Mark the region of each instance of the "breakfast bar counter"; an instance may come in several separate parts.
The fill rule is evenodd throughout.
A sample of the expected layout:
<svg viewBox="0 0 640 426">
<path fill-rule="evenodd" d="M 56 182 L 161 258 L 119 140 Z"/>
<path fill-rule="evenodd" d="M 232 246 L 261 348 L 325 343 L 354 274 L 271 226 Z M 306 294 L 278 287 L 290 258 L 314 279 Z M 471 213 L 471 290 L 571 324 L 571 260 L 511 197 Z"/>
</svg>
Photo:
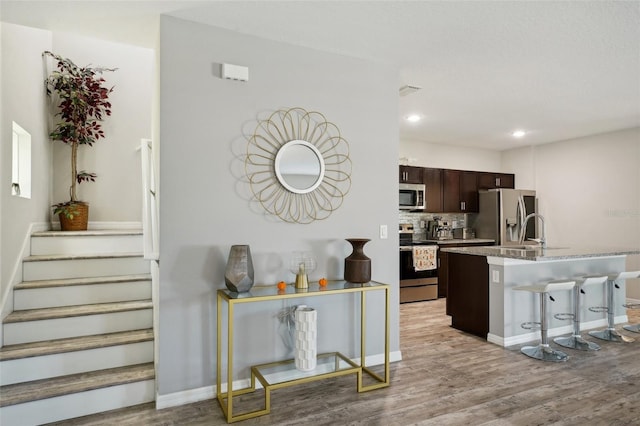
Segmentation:
<svg viewBox="0 0 640 426">
<path fill-rule="evenodd" d="M 513 287 L 587 275 L 604 275 L 625 270 L 626 255 L 640 254 L 639 248 L 570 248 L 550 247 L 544 249 L 538 246 L 480 246 L 469 247 L 442 248 L 448 255 L 449 282 L 448 295 L 448 305 L 453 327 L 479 336 L 501 346 L 509 346 L 537 340 L 539 332 L 523 329 L 520 325 L 525 322 L 539 321 L 539 306 L 536 298 L 526 292 L 514 291 Z M 606 327 L 606 314 L 589 311 L 587 308 L 606 305 L 605 285 L 593 287 L 583 298 L 582 329 Z M 552 313 L 572 313 L 571 291 L 561 291 L 553 294 L 554 301 L 548 305 Z M 628 322 L 623 304 L 626 296 L 626 284 L 620 283 L 614 298 L 616 323 Z M 549 324 L 549 337 L 572 333 L 572 321 L 562 321 L 552 317 Z"/>
</svg>

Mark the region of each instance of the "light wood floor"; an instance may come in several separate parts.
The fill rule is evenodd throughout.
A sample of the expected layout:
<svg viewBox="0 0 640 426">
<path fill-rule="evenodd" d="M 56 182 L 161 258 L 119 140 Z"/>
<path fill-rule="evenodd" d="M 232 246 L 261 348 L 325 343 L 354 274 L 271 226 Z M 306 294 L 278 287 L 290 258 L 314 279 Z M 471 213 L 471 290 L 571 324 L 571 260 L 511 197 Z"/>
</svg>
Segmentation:
<svg viewBox="0 0 640 426">
<path fill-rule="evenodd" d="M 566 350 L 571 357 L 567 363 L 545 363 L 531 359 L 519 353 L 519 347 L 505 349 L 451 328 L 449 318 L 444 313 L 444 298 L 436 301 L 405 304 L 400 309 L 402 361 L 392 364 L 392 387 L 361 394 L 355 393 L 355 378 L 350 376 L 272 391 L 272 414 L 238 423 L 242 425 L 458 425 L 472 426 L 479 425 L 640 425 L 640 340 L 630 344 L 599 342 L 603 349 L 594 353 Z M 210 400 L 174 408 L 156 411 L 152 404 L 82 418 L 59 424 L 76 425 L 220 425 L 226 424 L 216 400 Z M 640 322 L 640 310 L 629 311 L 630 322 Z"/>
</svg>

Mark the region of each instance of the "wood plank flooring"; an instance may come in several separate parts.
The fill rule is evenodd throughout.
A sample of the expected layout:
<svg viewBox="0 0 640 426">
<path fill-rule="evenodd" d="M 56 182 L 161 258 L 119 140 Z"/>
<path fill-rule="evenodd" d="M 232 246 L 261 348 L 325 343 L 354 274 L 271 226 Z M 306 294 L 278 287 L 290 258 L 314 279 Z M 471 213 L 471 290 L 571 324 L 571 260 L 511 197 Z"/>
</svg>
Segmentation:
<svg viewBox="0 0 640 426">
<path fill-rule="evenodd" d="M 450 318 L 444 314 L 444 300 L 404 304 L 400 309 L 402 361 L 392 364 L 392 383 L 389 388 L 357 394 L 353 375 L 272 391 L 272 414 L 238 423 L 242 425 L 444 425 L 489 425 L 494 426 L 519 425 L 640 425 L 640 335 L 636 335 L 637 341 L 629 344 L 602 342 L 587 336 L 602 346 L 601 351 L 588 353 L 566 349 L 571 358 L 565 363 L 546 363 L 530 359 L 519 352 L 519 347 L 502 348 L 450 327 Z M 217 401 L 210 400 L 158 411 L 150 404 L 90 416 L 56 424 L 61 425 L 226 425 Z M 628 310 L 631 323 L 640 322 L 640 310 Z"/>
</svg>

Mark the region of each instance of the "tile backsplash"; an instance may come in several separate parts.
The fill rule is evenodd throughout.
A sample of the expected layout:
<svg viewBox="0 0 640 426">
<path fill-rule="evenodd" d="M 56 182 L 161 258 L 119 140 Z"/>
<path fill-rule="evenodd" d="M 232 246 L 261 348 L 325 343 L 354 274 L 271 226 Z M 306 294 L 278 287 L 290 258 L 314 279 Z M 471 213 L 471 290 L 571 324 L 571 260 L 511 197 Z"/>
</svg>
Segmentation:
<svg viewBox="0 0 640 426">
<path fill-rule="evenodd" d="M 453 228 L 463 228 L 474 222 L 474 218 L 475 214 L 455 213 L 420 213 L 403 211 L 399 211 L 399 223 L 409 223 L 413 224 L 414 230 L 414 239 L 425 239 L 427 222 L 431 220 L 435 217 L 439 217 L 450 222 Z"/>
</svg>

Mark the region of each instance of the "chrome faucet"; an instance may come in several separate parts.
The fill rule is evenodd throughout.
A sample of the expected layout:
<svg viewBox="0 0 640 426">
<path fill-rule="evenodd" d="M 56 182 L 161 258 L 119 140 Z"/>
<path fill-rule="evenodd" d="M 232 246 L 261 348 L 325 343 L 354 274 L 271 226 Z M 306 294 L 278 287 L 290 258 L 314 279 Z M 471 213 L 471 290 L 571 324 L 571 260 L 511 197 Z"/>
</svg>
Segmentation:
<svg viewBox="0 0 640 426">
<path fill-rule="evenodd" d="M 523 244 L 526 230 L 527 222 L 528 224 L 529 219 L 536 217 L 540 218 L 541 226 L 541 233 L 540 238 L 533 238 L 529 240 L 539 243 L 542 248 L 546 248 L 545 229 L 545 225 L 544 218 L 542 215 L 535 213 L 530 213 L 525 219 L 522 226 L 519 240 L 519 244 Z"/>
</svg>

